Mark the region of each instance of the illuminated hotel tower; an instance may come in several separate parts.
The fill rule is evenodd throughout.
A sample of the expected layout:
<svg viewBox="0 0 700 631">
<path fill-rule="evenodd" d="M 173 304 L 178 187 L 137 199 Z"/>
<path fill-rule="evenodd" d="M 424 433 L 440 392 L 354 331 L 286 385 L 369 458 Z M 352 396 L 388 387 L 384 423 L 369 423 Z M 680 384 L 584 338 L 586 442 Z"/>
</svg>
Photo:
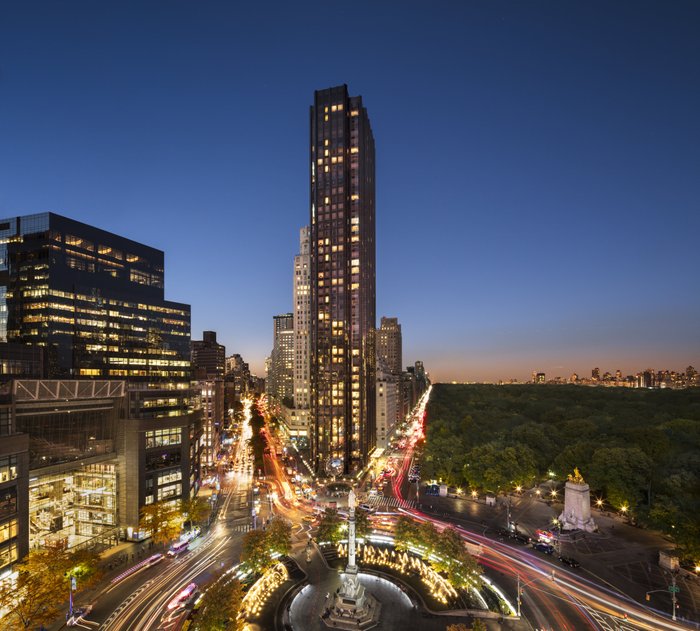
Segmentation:
<svg viewBox="0 0 700 631">
<path fill-rule="evenodd" d="M 374 141 L 368 116 L 360 97 L 350 97 L 346 85 L 316 91 L 310 113 L 311 372 L 312 437 L 311 444 L 317 469 L 335 473 L 355 471 L 363 465 L 375 444 L 375 245 L 375 156 Z"/>
</svg>

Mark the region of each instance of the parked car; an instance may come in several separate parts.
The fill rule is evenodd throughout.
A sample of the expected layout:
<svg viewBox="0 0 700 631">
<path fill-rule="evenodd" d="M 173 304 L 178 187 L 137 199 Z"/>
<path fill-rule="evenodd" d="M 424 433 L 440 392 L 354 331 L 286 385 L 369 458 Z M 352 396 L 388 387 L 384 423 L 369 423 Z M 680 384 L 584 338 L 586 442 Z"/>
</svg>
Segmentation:
<svg viewBox="0 0 700 631">
<path fill-rule="evenodd" d="M 516 533 L 513 537 L 516 541 L 524 545 L 526 545 L 530 543 L 531 539 L 526 535 L 520 533 Z"/>
<path fill-rule="evenodd" d="M 533 546 L 534 549 L 538 551 L 542 552 L 546 554 L 552 555 L 554 551 L 554 547 L 548 544 L 544 543 L 535 543 Z"/>
<path fill-rule="evenodd" d="M 559 561 L 573 568 L 577 568 L 580 567 L 580 563 L 575 559 L 571 557 L 561 556 L 560 555 L 559 560 Z"/>
</svg>

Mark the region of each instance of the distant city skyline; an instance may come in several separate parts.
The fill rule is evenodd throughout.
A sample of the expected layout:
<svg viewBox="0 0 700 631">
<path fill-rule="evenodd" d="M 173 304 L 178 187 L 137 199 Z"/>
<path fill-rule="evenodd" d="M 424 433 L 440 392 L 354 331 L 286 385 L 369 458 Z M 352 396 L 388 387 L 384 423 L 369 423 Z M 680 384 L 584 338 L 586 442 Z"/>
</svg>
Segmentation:
<svg viewBox="0 0 700 631">
<path fill-rule="evenodd" d="M 1 91 L 0 214 L 7 217 L 52 211 L 165 251 L 167 298 L 192 305 L 192 331 L 214 330 L 229 354 L 239 353 L 260 376 L 270 347 L 270 317 L 292 310 L 288 265 L 298 251 L 299 229 L 308 223 L 308 114 L 314 90 L 345 83 L 370 109 L 377 146 L 377 316 L 397 317 L 402 325 L 404 364 L 422 360 L 434 381 L 529 379 L 533 369 L 551 375 L 588 374 L 593 367 L 633 374 L 648 367 L 680 370 L 700 363 L 700 289 L 697 277 L 697 236 L 700 232 L 700 136 L 699 3 L 593 3 L 565 6 L 554 3 L 451 3 L 436 12 L 420 2 L 349 7 L 338 5 L 275 5 L 273 11 L 224 3 L 73 3 L 70 10 L 51 1 L 6 6 L 0 21 Z M 342 24 L 344 32 L 361 34 L 363 46 L 338 45 L 338 33 L 328 24 Z"/>
</svg>

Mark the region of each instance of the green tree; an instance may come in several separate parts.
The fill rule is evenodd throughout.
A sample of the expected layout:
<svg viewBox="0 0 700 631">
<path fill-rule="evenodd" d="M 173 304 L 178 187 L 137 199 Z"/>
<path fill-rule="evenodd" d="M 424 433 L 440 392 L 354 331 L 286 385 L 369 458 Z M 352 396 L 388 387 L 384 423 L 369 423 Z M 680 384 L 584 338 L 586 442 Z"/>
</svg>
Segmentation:
<svg viewBox="0 0 700 631">
<path fill-rule="evenodd" d="M 222 631 L 237 627 L 236 620 L 242 600 L 243 595 L 241 585 L 237 578 L 220 574 L 210 585 L 204 593 L 200 607 L 193 624 L 194 631 Z"/>
<path fill-rule="evenodd" d="M 268 538 L 265 532 L 261 530 L 252 530 L 245 534 L 243 538 L 242 545 L 241 560 L 250 571 L 257 574 L 261 574 L 266 570 L 273 565 L 273 561 Z"/>
<path fill-rule="evenodd" d="M 329 508 L 324 511 L 324 513 L 319 523 L 317 533 L 317 538 L 319 542 L 329 542 L 333 544 L 337 544 L 341 540 L 342 536 L 341 527 L 343 522 L 336 509 Z"/>
<path fill-rule="evenodd" d="M 193 529 L 196 523 L 203 521 L 209 510 L 208 503 L 203 497 L 196 496 L 194 497 L 181 499 L 179 507 L 181 517 L 183 522 L 188 525 L 190 529 Z"/>
<path fill-rule="evenodd" d="M 6 584 L 0 595 L 0 609 L 5 612 L 0 621 L 0 631 L 34 628 L 52 623 L 62 613 L 70 591 L 70 576 L 76 577 L 78 592 L 90 586 L 100 579 L 99 556 L 92 552 L 86 551 L 66 552 L 61 547 L 29 552 L 28 556 L 16 565 L 17 579 L 14 588 Z"/>
<path fill-rule="evenodd" d="M 633 510 L 643 499 L 647 490 L 653 465 L 649 457 L 638 447 L 627 448 L 613 447 L 615 448 L 604 447 L 597 450 L 593 455 L 590 467 L 589 478 L 589 484 L 604 493 L 608 502 L 618 508 L 626 506 Z"/>
<path fill-rule="evenodd" d="M 369 513 L 363 509 L 359 508 L 355 508 L 355 524 L 356 536 L 362 538 L 366 537 L 370 532 L 371 528 L 369 518 Z"/>
<path fill-rule="evenodd" d="M 288 555 L 291 551 L 291 547 L 292 527 L 290 522 L 280 517 L 275 517 L 269 523 L 266 530 L 268 545 L 271 550 L 281 555 Z"/>
<path fill-rule="evenodd" d="M 92 587 L 99 582 L 103 575 L 103 571 L 100 564 L 101 560 L 100 555 L 94 550 L 81 549 L 74 551 L 68 553 L 66 559 L 67 568 L 66 573 L 71 577 L 75 577 L 77 585 L 79 591 Z"/>
<path fill-rule="evenodd" d="M 416 545 L 418 538 L 418 529 L 417 524 L 412 518 L 405 516 L 401 516 L 397 518 L 394 530 L 394 540 L 396 549 L 400 551 L 406 551 L 410 547 Z"/>
<path fill-rule="evenodd" d="M 496 442 L 491 442 L 475 448 L 468 453 L 467 462 L 464 468 L 464 475 L 467 481 L 473 486 L 497 493 L 510 491 L 515 485 L 528 485 L 535 479 L 537 472 L 534 455 L 530 448 L 520 445 L 505 447 Z"/>
<path fill-rule="evenodd" d="M 182 519 L 178 510 L 169 503 L 163 501 L 144 506 L 141 510 L 141 518 L 139 524 L 141 530 L 150 532 L 153 539 L 156 543 L 161 543 L 166 544 L 178 536 L 181 531 L 182 525 Z"/>
<path fill-rule="evenodd" d="M 449 527 L 444 529 L 436 539 L 434 553 L 439 559 L 433 563 L 436 570 L 445 572 L 451 584 L 456 588 L 463 587 L 469 584 L 469 578 L 472 573 L 479 573 L 479 567 L 473 557 L 468 553 L 461 536 L 454 528 Z"/>
</svg>

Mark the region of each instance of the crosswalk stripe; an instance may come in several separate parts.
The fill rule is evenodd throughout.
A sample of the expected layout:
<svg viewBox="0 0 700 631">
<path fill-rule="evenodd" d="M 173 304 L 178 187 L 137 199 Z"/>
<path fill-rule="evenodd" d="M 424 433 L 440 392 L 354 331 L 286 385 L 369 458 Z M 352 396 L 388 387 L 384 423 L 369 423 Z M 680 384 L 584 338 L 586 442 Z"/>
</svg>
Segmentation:
<svg viewBox="0 0 700 631">
<path fill-rule="evenodd" d="M 394 497 L 385 497 L 373 496 L 368 499 L 368 503 L 372 506 L 377 506 L 375 507 L 383 506 L 396 508 L 400 507 L 403 508 L 413 508 L 416 504 L 415 500 L 405 500 Z"/>
</svg>

